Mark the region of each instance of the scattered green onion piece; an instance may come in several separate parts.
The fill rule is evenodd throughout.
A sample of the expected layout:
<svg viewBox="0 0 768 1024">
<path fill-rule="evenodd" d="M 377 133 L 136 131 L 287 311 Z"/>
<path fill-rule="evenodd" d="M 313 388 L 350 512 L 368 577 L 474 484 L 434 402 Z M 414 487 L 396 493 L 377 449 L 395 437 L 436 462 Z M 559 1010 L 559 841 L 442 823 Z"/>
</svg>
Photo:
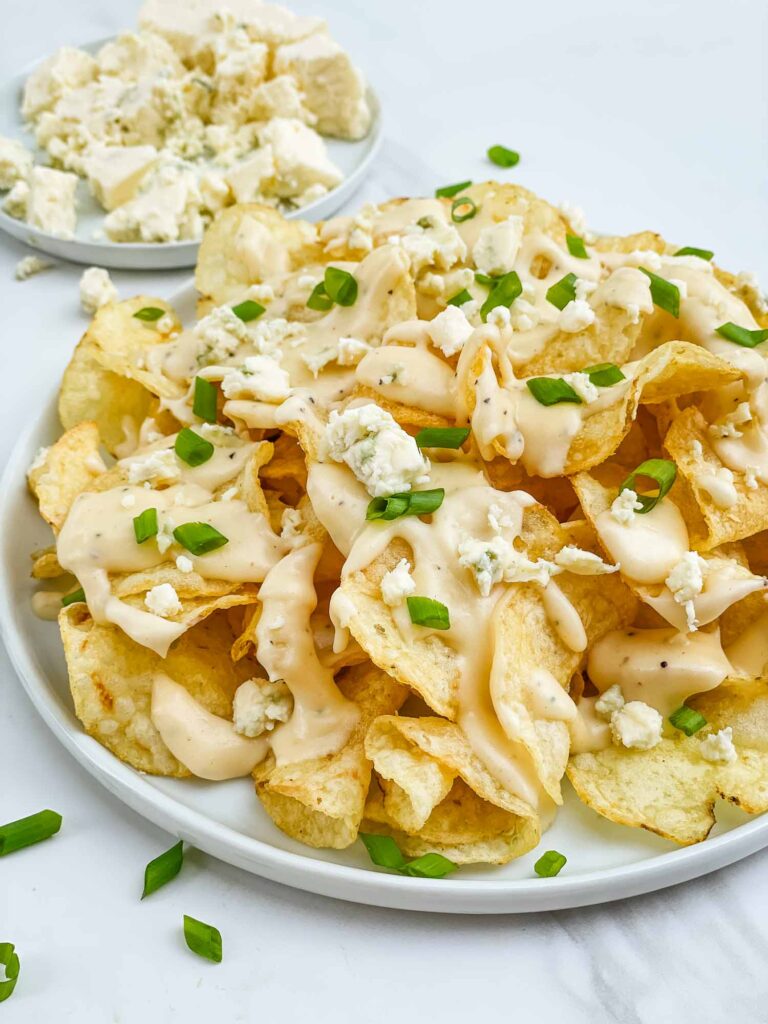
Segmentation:
<svg viewBox="0 0 768 1024">
<path fill-rule="evenodd" d="M 176 453 L 181 460 L 192 467 L 196 467 L 208 461 L 214 455 L 214 448 L 213 444 L 185 426 L 177 435 L 174 447 Z"/>
<path fill-rule="evenodd" d="M 146 866 L 144 877 L 144 886 L 141 899 L 153 893 L 169 882 L 179 874 L 183 863 L 183 841 L 180 841 L 163 853 L 149 862 Z"/>
<path fill-rule="evenodd" d="M 522 294 L 522 284 L 516 271 L 512 271 L 498 278 L 493 279 L 493 285 L 489 294 L 481 309 L 481 318 L 484 323 L 491 310 L 499 306 L 503 306 L 509 308 L 514 300 Z"/>
<path fill-rule="evenodd" d="M 695 710 L 684 705 L 674 711 L 669 717 L 669 722 L 677 729 L 685 733 L 685 735 L 690 737 L 697 732 L 707 724 L 705 717 Z"/>
<path fill-rule="evenodd" d="M 450 630 L 450 618 L 448 608 L 440 602 L 430 598 L 421 596 L 408 596 L 407 605 L 411 621 L 417 625 L 440 630 Z"/>
<path fill-rule="evenodd" d="M 0 1002 L 7 1000 L 12 994 L 15 988 L 17 982 L 20 969 L 20 965 L 19 958 L 15 951 L 15 947 L 13 943 L 3 942 L 0 945 L 0 964 L 4 965 L 5 973 L 5 980 L 0 983 Z"/>
<path fill-rule="evenodd" d="M 193 952 L 202 957 L 217 963 L 222 962 L 222 939 L 219 930 L 213 926 L 200 921 L 184 914 L 184 935 L 187 946 Z"/>
<path fill-rule="evenodd" d="M 588 257 L 584 241 L 581 237 L 568 234 L 566 236 L 567 246 L 570 254 L 575 257 L 581 259 L 587 259 Z"/>
<path fill-rule="evenodd" d="M 331 309 L 333 305 L 333 301 L 327 293 L 323 282 L 319 282 L 314 288 L 306 304 L 307 307 L 316 311 L 326 311 Z"/>
<path fill-rule="evenodd" d="M 173 535 L 177 542 L 194 555 L 198 556 L 208 553 L 221 547 L 228 543 L 228 539 L 215 528 L 209 524 L 200 522 L 183 523 L 174 529 Z"/>
<path fill-rule="evenodd" d="M 378 520 L 391 521 L 406 515 L 425 515 L 436 511 L 442 503 L 444 498 L 444 489 L 440 488 L 431 490 L 398 493 L 383 497 L 376 497 L 372 499 L 367 508 L 366 521 L 374 521 Z"/>
<path fill-rule="evenodd" d="M 706 261 L 712 261 L 714 254 L 712 251 L 689 246 L 685 246 L 674 253 L 674 256 L 684 256 L 689 255 L 698 257 Z"/>
<path fill-rule="evenodd" d="M 246 300 L 232 307 L 233 312 L 242 322 L 250 322 L 260 317 L 265 311 L 265 307 L 259 303 L 252 300 Z"/>
<path fill-rule="evenodd" d="M 598 387 L 607 387 L 618 383 L 622 380 L 626 379 L 624 374 L 616 364 L 610 363 L 602 363 L 586 368 L 582 371 L 588 375 L 591 383 Z"/>
<path fill-rule="evenodd" d="M 582 404 L 582 400 L 571 386 L 561 378 L 538 377 L 527 379 L 526 384 L 528 389 L 533 396 L 541 405 L 548 406 L 564 403 Z"/>
<path fill-rule="evenodd" d="M 408 862 L 401 872 L 412 877 L 439 879 L 443 878 L 457 869 L 458 865 L 438 853 L 430 852 Z"/>
<path fill-rule="evenodd" d="M 194 383 L 193 411 L 196 416 L 209 423 L 215 423 L 217 416 L 217 387 L 210 381 L 201 377 L 196 377 Z"/>
<path fill-rule="evenodd" d="M 84 591 L 82 587 L 81 587 L 76 590 L 62 597 L 62 606 L 65 607 L 75 603 L 85 603 L 86 599 Z"/>
<path fill-rule="evenodd" d="M 133 317 L 145 322 L 155 322 L 165 315 L 166 311 L 163 309 L 156 307 L 143 307 L 133 314 Z"/>
<path fill-rule="evenodd" d="M 405 867 L 406 861 L 395 840 L 390 836 L 371 834 L 367 834 L 360 832 L 359 837 L 365 846 L 371 860 L 375 865 L 393 870 L 400 871 Z"/>
<path fill-rule="evenodd" d="M 334 302 L 343 307 L 350 307 L 355 303 L 358 293 L 358 283 L 354 276 L 347 271 L 337 267 L 327 267 L 325 271 L 324 282 L 326 293 Z"/>
<path fill-rule="evenodd" d="M 0 826 L 0 856 L 6 855 L 51 837 L 59 831 L 62 823 L 62 815 L 50 810 L 44 810 L 30 816 Z"/>
<path fill-rule="evenodd" d="M 451 198 L 455 197 L 459 193 L 472 185 L 472 180 L 468 180 L 456 184 L 444 186 L 436 189 L 435 194 L 436 197 Z"/>
<path fill-rule="evenodd" d="M 157 510 L 155 507 L 146 509 L 133 519 L 133 525 L 137 544 L 141 544 L 158 534 L 158 517 Z"/>
<path fill-rule="evenodd" d="M 519 153 L 501 145 L 493 145 L 487 151 L 487 157 L 496 165 L 505 168 L 509 168 L 514 166 L 519 162 L 520 158 Z"/>
<path fill-rule="evenodd" d="M 678 287 L 674 284 L 644 268 L 638 268 L 648 277 L 651 283 L 650 291 L 652 300 L 657 307 L 669 313 L 674 317 L 679 318 L 680 302 L 680 295 Z"/>
<path fill-rule="evenodd" d="M 478 211 L 476 203 L 469 197 L 464 196 L 454 200 L 451 207 L 451 218 L 454 223 L 462 223 L 475 217 Z"/>
<path fill-rule="evenodd" d="M 497 283 L 498 278 L 476 271 L 474 276 L 476 282 L 487 287 L 491 288 Z"/>
<path fill-rule="evenodd" d="M 635 482 L 637 477 L 646 477 L 654 481 L 659 489 L 659 493 L 655 496 L 638 495 L 638 500 L 643 507 L 638 510 L 638 514 L 645 514 L 655 507 L 669 492 L 675 482 L 677 471 L 675 463 L 670 460 L 660 459 L 651 459 L 643 462 L 624 480 L 619 489 L 619 494 L 628 488 L 636 491 Z"/>
<path fill-rule="evenodd" d="M 420 227 L 424 230 L 428 230 L 434 227 L 434 222 L 430 216 L 424 216 L 419 218 L 416 225 Z"/>
<path fill-rule="evenodd" d="M 534 866 L 534 871 L 541 877 L 555 877 L 567 863 L 567 858 L 563 855 L 556 851 L 546 851 L 536 862 Z"/>
<path fill-rule="evenodd" d="M 577 278 L 574 273 L 569 273 L 549 288 L 546 294 L 546 299 L 558 309 L 563 310 L 567 304 L 576 299 L 576 292 L 575 287 Z"/>
<path fill-rule="evenodd" d="M 447 305 L 455 306 L 459 307 L 472 300 L 472 296 L 467 289 L 462 289 L 461 291 L 455 294 L 452 298 L 448 300 Z"/>
<path fill-rule="evenodd" d="M 458 449 L 468 438 L 470 431 L 469 427 L 449 427 L 445 428 L 424 428 L 415 435 L 416 444 L 420 448 L 431 448 Z"/>
<path fill-rule="evenodd" d="M 716 328 L 716 333 L 727 340 L 744 347 L 753 348 L 765 341 L 768 340 L 768 329 L 750 330 L 739 326 L 732 322 L 728 322 Z"/>
</svg>

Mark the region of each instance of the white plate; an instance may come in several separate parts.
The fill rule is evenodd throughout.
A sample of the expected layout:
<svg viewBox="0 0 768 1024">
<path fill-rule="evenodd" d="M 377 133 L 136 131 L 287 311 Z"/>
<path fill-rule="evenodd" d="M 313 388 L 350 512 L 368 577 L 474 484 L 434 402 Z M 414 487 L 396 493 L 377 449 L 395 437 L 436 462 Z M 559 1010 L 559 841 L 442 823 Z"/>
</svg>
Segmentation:
<svg viewBox="0 0 768 1024">
<path fill-rule="evenodd" d="M 29 575 L 29 553 L 50 543 L 51 538 L 26 488 L 25 472 L 39 447 L 56 439 L 59 429 L 53 393 L 44 412 L 19 438 L 0 483 L 0 627 L 7 651 L 30 699 L 59 740 L 96 779 L 138 813 L 204 851 L 255 874 L 305 890 L 352 901 L 402 909 L 468 913 L 526 912 L 589 905 L 651 891 L 713 871 L 768 845 L 768 816 L 752 818 L 721 802 L 714 836 L 701 845 L 680 849 L 648 833 L 609 823 L 584 807 L 567 786 L 565 805 L 538 850 L 503 868 L 462 868 L 447 880 L 431 881 L 390 875 L 371 866 L 360 842 L 347 851 L 315 851 L 289 839 L 273 825 L 255 796 L 249 779 L 213 784 L 200 781 L 155 778 L 132 770 L 84 733 L 73 712 L 56 624 L 37 620 L 30 607 L 35 585 Z M 532 864 L 546 849 L 560 850 L 569 860 L 560 877 L 539 880 Z M 191 284 L 170 298 L 184 320 L 193 318 L 195 293 Z"/>
<path fill-rule="evenodd" d="M 17 239 L 50 255 L 80 263 L 118 269 L 169 269 L 194 266 L 200 241 L 155 244 L 94 241 L 93 232 L 102 228 L 105 214 L 90 192 L 84 180 L 78 183 L 78 221 L 75 238 L 71 240 L 62 239 L 32 227 L 0 210 L 0 228 Z M 378 98 L 369 84 L 367 96 L 373 115 L 372 127 L 364 139 L 354 142 L 325 138 L 329 156 L 345 175 L 341 184 L 316 201 L 288 214 L 288 218 L 299 218 L 315 221 L 329 217 L 339 209 L 362 183 L 379 149 L 382 138 L 382 119 Z M 33 136 L 26 128 L 20 113 L 20 101 L 24 82 L 40 61 L 27 67 L 24 72 L 0 85 L 0 135 L 16 138 L 34 151 L 37 163 L 48 164 L 49 158 L 45 151 L 35 146 Z M 95 52 L 112 37 L 106 37 L 81 46 L 89 52 Z"/>
</svg>

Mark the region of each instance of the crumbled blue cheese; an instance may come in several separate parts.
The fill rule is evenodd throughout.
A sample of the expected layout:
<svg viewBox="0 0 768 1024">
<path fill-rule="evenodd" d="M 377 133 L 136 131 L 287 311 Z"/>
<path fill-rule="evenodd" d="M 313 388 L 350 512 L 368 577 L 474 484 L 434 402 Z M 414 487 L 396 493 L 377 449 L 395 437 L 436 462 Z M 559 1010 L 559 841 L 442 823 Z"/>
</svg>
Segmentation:
<svg viewBox="0 0 768 1024">
<path fill-rule="evenodd" d="M 583 372 L 573 372 L 571 373 L 563 374 L 563 380 L 571 386 L 581 400 L 586 404 L 590 404 L 598 399 L 599 395 L 598 388 L 592 383 L 588 374 Z"/>
<path fill-rule="evenodd" d="M 34 167 L 28 178 L 29 190 L 26 206 L 26 220 L 31 226 L 60 238 L 69 239 L 73 238 L 76 225 L 76 191 L 78 179 L 75 174 L 56 170 L 48 167 Z"/>
<path fill-rule="evenodd" d="M 734 473 L 725 466 L 714 468 L 709 466 L 695 476 L 695 482 L 698 487 L 708 493 L 716 507 L 723 509 L 727 509 L 733 506 L 738 500 L 738 494 L 734 485 Z"/>
<path fill-rule="evenodd" d="M 244 398 L 273 403 L 280 403 L 289 396 L 291 388 L 289 375 L 276 360 L 269 356 L 257 355 L 246 358 L 241 367 L 228 369 L 221 380 L 221 389 L 226 398 Z"/>
<path fill-rule="evenodd" d="M 459 352 L 471 335 L 474 329 L 462 310 L 454 306 L 448 306 L 428 323 L 427 330 L 431 341 L 445 356 L 450 357 Z"/>
<path fill-rule="evenodd" d="M 194 567 L 192 560 L 187 555 L 179 554 L 176 559 L 176 568 L 181 572 L 186 574 L 192 572 Z"/>
<path fill-rule="evenodd" d="M 519 551 L 500 534 L 489 540 L 484 540 L 468 537 L 459 542 L 457 549 L 459 564 L 473 573 L 475 581 L 482 596 L 487 597 L 494 585 L 500 582 L 535 582 L 545 586 L 555 574 L 562 570 L 551 562 L 543 560 L 532 561 Z"/>
<path fill-rule="evenodd" d="M 415 582 L 411 574 L 411 566 L 407 559 L 401 559 L 396 566 L 382 577 L 381 584 L 381 590 L 382 598 L 386 604 L 393 607 L 398 605 L 407 597 L 415 593 Z"/>
<path fill-rule="evenodd" d="M 84 271 L 80 279 L 79 291 L 81 306 L 86 313 L 93 315 L 102 307 L 118 300 L 118 292 L 106 269 L 97 267 L 90 267 Z"/>
<path fill-rule="evenodd" d="M 281 680 L 272 682 L 262 679 L 252 679 L 244 682 L 236 689 L 233 701 L 233 717 L 235 731 L 243 736 L 254 738 L 273 730 L 277 724 L 287 722 L 293 710 L 293 698 L 287 685 Z"/>
<path fill-rule="evenodd" d="M 578 575 L 590 576 L 595 575 L 609 574 L 618 571 L 619 566 L 606 563 L 600 556 L 572 545 L 566 545 L 554 556 L 554 562 L 562 569 Z"/>
<path fill-rule="evenodd" d="M 336 358 L 337 363 L 341 366 L 350 366 L 357 365 L 362 359 L 367 352 L 371 351 L 372 346 L 368 342 L 352 337 L 340 337 L 338 343 Z"/>
<path fill-rule="evenodd" d="M 15 270 L 15 278 L 19 281 L 24 281 L 41 272 L 51 268 L 54 264 L 37 256 L 30 255 L 22 258 L 16 265 Z"/>
<path fill-rule="evenodd" d="M 589 233 L 587 223 L 586 214 L 582 208 L 566 200 L 560 203 L 558 206 L 559 211 L 568 222 L 570 226 L 577 235 L 587 240 Z"/>
<path fill-rule="evenodd" d="M 674 600 L 684 608 L 688 630 L 695 631 L 697 627 L 694 600 L 702 592 L 707 566 L 706 561 L 694 551 L 689 551 L 676 563 L 665 580 L 666 585 L 672 593 Z"/>
<path fill-rule="evenodd" d="M 595 320 L 595 312 L 589 303 L 584 299 L 577 298 L 569 302 L 560 312 L 558 318 L 558 325 L 561 330 L 570 333 L 576 333 L 589 327 Z"/>
<path fill-rule="evenodd" d="M 410 225 L 402 231 L 401 235 L 390 238 L 391 244 L 398 244 L 408 256 L 412 273 L 416 275 L 426 267 L 433 266 L 443 270 L 448 270 L 466 257 L 466 246 L 460 234 L 453 226 L 433 219 L 428 227 L 422 227 L 417 224 Z"/>
<path fill-rule="evenodd" d="M 168 617 L 179 613 L 182 609 L 181 603 L 174 587 L 169 583 L 164 583 L 152 587 L 145 596 L 145 605 L 151 613 L 164 617 Z"/>
<path fill-rule="evenodd" d="M 293 118 L 274 118 L 260 131 L 260 142 L 262 146 L 270 145 L 274 164 L 274 175 L 269 187 L 270 193 L 285 198 L 296 197 L 317 184 L 331 189 L 341 182 L 343 175 L 328 157 L 326 145 L 319 135 L 300 120 Z"/>
<path fill-rule="evenodd" d="M 472 254 L 475 265 L 482 273 L 493 276 L 505 274 L 513 270 L 522 241 L 524 229 L 524 221 L 522 217 L 513 215 L 502 221 L 486 227 L 482 229 L 473 247 Z"/>
<path fill-rule="evenodd" d="M 597 714 L 605 718 L 610 719 L 614 713 L 621 710 L 626 703 L 621 689 L 620 684 L 613 684 L 600 695 L 595 702 L 595 710 Z"/>
<path fill-rule="evenodd" d="M 615 520 L 625 525 L 629 525 L 634 519 L 636 512 L 642 510 L 642 503 L 638 500 L 638 496 L 636 492 L 630 488 L 626 488 L 618 494 L 612 503 L 610 511 Z"/>
<path fill-rule="evenodd" d="M 753 417 L 749 404 L 745 401 L 738 404 L 734 410 L 708 427 L 708 433 L 714 438 L 740 438 L 744 433 L 737 428 L 751 421 Z"/>
<path fill-rule="evenodd" d="M 8 215 L 20 220 L 26 219 L 27 209 L 30 192 L 29 184 L 25 181 L 18 181 L 6 196 L 3 202 L 3 209 Z"/>
<path fill-rule="evenodd" d="M 205 348 L 205 362 L 220 362 L 235 355 L 241 344 L 249 340 L 249 333 L 246 325 L 232 310 L 227 304 L 215 308 L 195 325 L 194 333 Z"/>
<path fill-rule="evenodd" d="M 24 181 L 30 174 L 33 164 L 33 158 L 31 152 L 21 143 L 16 140 L 2 136 L 0 136 L 0 191 L 10 190 L 19 181 Z"/>
<path fill-rule="evenodd" d="M 745 467 L 745 484 L 748 489 L 753 490 L 758 489 L 759 485 L 758 479 L 759 467 L 749 465 Z"/>
<path fill-rule="evenodd" d="M 128 479 L 131 484 L 135 484 L 147 482 L 154 483 L 171 483 L 177 481 L 181 475 L 179 466 L 173 449 L 165 449 L 158 451 L 154 451 L 141 458 L 128 463 Z"/>
<path fill-rule="evenodd" d="M 618 745 L 633 749 L 645 750 L 653 749 L 662 739 L 663 718 L 656 709 L 641 701 L 631 701 L 626 703 L 611 715 L 611 731 L 614 742 Z"/>
<path fill-rule="evenodd" d="M 699 750 L 703 758 L 711 763 L 722 764 L 728 764 L 734 762 L 737 758 L 737 752 L 733 743 L 731 727 L 726 727 L 716 732 L 706 736 L 699 742 Z"/>
</svg>

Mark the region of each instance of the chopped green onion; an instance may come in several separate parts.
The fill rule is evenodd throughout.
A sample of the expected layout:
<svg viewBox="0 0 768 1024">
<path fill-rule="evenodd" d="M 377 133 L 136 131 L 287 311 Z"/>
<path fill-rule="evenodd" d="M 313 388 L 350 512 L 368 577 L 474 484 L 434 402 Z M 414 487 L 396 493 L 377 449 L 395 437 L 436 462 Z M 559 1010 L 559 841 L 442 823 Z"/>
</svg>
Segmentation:
<svg viewBox="0 0 768 1024">
<path fill-rule="evenodd" d="M 719 335 L 727 340 L 744 347 L 753 348 L 765 341 L 768 340 L 768 329 L 750 330 L 739 326 L 732 322 L 728 322 L 715 329 Z"/>
<path fill-rule="evenodd" d="M 183 841 L 180 841 L 163 853 L 149 862 L 146 866 L 144 877 L 144 886 L 141 899 L 153 893 L 176 877 L 182 868 L 183 860 Z"/>
<path fill-rule="evenodd" d="M 476 282 L 487 287 L 492 288 L 499 278 L 476 271 L 474 276 Z"/>
<path fill-rule="evenodd" d="M 450 630 L 450 618 L 448 608 L 440 602 L 430 598 L 421 596 L 408 596 L 407 605 L 411 621 L 417 625 L 440 630 Z"/>
<path fill-rule="evenodd" d="M 582 371 L 588 375 L 591 383 L 598 387 L 606 387 L 611 386 L 625 379 L 625 375 L 617 365 L 612 363 L 602 363 L 586 368 Z"/>
<path fill-rule="evenodd" d="M 520 157 L 518 153 L 507 148 L 501 145 L 493 145 L 487 151 L 487 156 L 495 165 L 505 168 L 509 168 L 515 166 L 519 161 Z"/>
<path fill-rule="evenodd" d="M 541 877 L 555 877 L 567 863 L 567 858 L 563 855 L 556 851 L 548 851 L 536 861 L 534 868 L 535 872 Z"/>
<path fill-rule="evenodd" d="M 575 288 L 577 277 L 574 273 L 569 273 L 549 288 L 546 294 L 546 299 L 558 309 L 563 310 L 567 304 L 576 299 L 576 292 Z"/>
<path fill-rule="evenodd" d="M 327 293 L 323 282 L 319 282 L 314 288 L 306 304 L 307 307 L 316 311 L 326 311 L 331 309 L 333 305 L 333 301 Z"/>
<path fill-rule="evenodd" d="M 638 510 L 638 514 L 645 514 L 655 507 L 669 492 L 675 482 L 677 471 L 675 463 L 670 460 L 660 459 L 651 459 L 643 462 L 624 480 L 619 489 L 619 494 L 628 489 L 636 490 L 635 483 L 637 476 L 651 479 L 657 484 L 659 491 L 656 496 L 650 496 L 638 495 L 638 500 L 643 507 Z"/>
<path fill-rule="evenodd" d="M 588 257 L 584 241 L 581 237 L 568 234 L 566 234 L 566 240 L 569 253 L 573 256 L 580 259 L 587 259 Z"/>
<path fill-rule="evenodd" d="M 389 496 L 373 498 L 367 508 L 366 517 L 367 521 L 383 520 L 390 521 L 406 515 L 423 515 L 432 513 L 441 506 L 445 493 L 443 487 L 431 490 L 395 493 Z"/>
<path fill-rule="evenodd" d="M 417 226 L 421 227 L 424 230 L 429 230 L 435 226 L 434 222 L 432 218 L 428 216 L 423 216 L 417 220 Z"/>
<path fill-rule="evenodd" d="M 538 377 L 527 379 L 526 384 L 529 391 L 538 402 L 546 407 L 561 403 L 582 404 L 582 400 L 571 386 L 561 378 Z"/>
<path fill-rule="evenodd" d="M 644 268 L 640 267 L 641 272 L 647 276 L 651 283 L 650 289 L 653 302 L 659 308 L 669 313 L 674 317 L 679 318 L 680 302 L 680 295 L 678 287 L 674 284 Z"/>
<path fill-rule="evenodd" d="M 445 428 L 424 428 L 417 433 L 415 437 L 416 444 L 420 448 L 431 448 L 458 449 L 468 438 L 470 431 L 469 427 L 447 427 Z"/>
<path fill-rule="evenodd" d="M 695 710 L 684 705 L 674 711 L 669 717 L 669 722 L 677 729 L 685 733 L 685 735 L 690 737 L 697 732 L 707 724 L 705 717 Z"/>
<path fill-rule="evenodd" d="M 476 203 L 469 197 L 461 197 L 453 201 L 451 208 L 451 217 L 454 223 L 461 223 L 475 217 L 478 211 Z"/>
<path fill-rule="evenodd" d="M 215 528 L 209 524 L 200 522 L 183 523 L 174 529 L 173 535 L 177 542 L 194 555 L 199 556 L 219 548 L 228 543 L 228 539 Z"/>
<path fill-rule="evenodd" d="M 157 510 L 155 507 L 146 509 L 133 519 L 133 524 L 136 540 L 138 544 L 142 544 L 152 537 L 156 536 L 158 532 L 158 517 Z"/>
<path fill-rule="evenodd" d="M 76 590 L 62 597 L 62 606 L 65 607 L 75 603 L 84 603 L 86 599 L 84 591 L 82 587 L 81 587 Z"/>
<path fill-rule="evenodd" d="M 156 307 L 143 307 L 133 314 L 133 317 L 145 322 L 154 322 L 160 319 L 166 312 L 164 309 Z"/>
<path fill-rule="evenodd" d="M 184 933 L 186 944 L 191 951 L 202 957 L 217 963 L 222 962 L 222 939 L 219 929 L 184 914 Z"/>
<path fill-rule="evenodd" d="M 489 294 L 481 309 L 481 320 L 486 323 L 488 314 L 495 308 L 501 306 L 509 308 L 514 300 L 522 294 L 522 284 L 516 271 L 512 271 L 498 278 L 492 279 L 493 285 Z"/>
<path fill-rule="evenodd" d="M 30 816 L 0 826 L 0 857 L 52 837 L 59 831 L 62 823 L 62 815 L 50 810 L 44 810 Z"/>
<path fill-rule="evenodd" d="M 180 459 L 192 467 L 196 467 L 208 461 L 214 455 L 214 448 L 213 444 L 199 435 L 189 428 L 184 427 L 177 436 L 174 447 L 176 453 Z"/>
<path fill-rule="evenodd" d="M 201 377 L 196 377 L 194 383 L 193 411 L 196 416 L 209 423 L 215 423 L 217 416 L 217 387 L 210 381 Z"/>
<path fill-rule="evenodd" d="M 435 192 L 435 197 L 451 198 L 455 197 L 458 193 L 463 191 L 472 185 L 472 180 L 467 180 L 456 184 L 444 186 L 436 189 Z"/>
<path fill-rule="evenodd" d="M 354 276 L 347 271 L 337 267 L 328 266 L 325 271 L 324 282 L 326 292 L 332 301 L 343 307 L 352 306 L 356 301 L 358 293 L 358 283 Z"/>
<path fill-rule="evenodd" d="M 406 861 L 395 840 L 390 836 L 371 834 L 367 834 L 360 832 L 359 837 L 364 844 L 372 862 L 377 866 L 399 871 L 405 867 Z"/>
<path fill-rule="evenodd" d="M 232 311 L 242 322 L 250 322 L 260 317 L 265 311 L 265 307 L 258 303 L 252 300 L 246 300 L 232 307 Z"/>
<path fill-rule="evenodd" d="M 684 256 L 689 255 L 698 257 L 706 261 L 712 261 L 714 254 L 712 251 L 689 246 L 685 246 L 674 253 L 674 256 Z"/>
<path fill-rule="evenodd" d="M 0 942 L 0 964 L 2 964 L 5 970 L 5 980 L 0 983 L 0 1002 L 7 1000 L 12 994 L 16 985 L 20 969 L 20 962 L 13 943 L 7 942 Z"/>
<path fill-rule="evenodd" d="M 472 296 L 467 289 L 462 289 L 461 291 L 455 294 L 452 298 L 448 300 L 447 305 L 455 306 L 459 307 L 472 300 Z"/>
<path fill-rule="evenodd" d="M 430 852 L 408 862 L 402 870 L 402 873 L 413 877 L 441 879 L 456 870 L 458 865 L 438 853 Z"/>
</svg>

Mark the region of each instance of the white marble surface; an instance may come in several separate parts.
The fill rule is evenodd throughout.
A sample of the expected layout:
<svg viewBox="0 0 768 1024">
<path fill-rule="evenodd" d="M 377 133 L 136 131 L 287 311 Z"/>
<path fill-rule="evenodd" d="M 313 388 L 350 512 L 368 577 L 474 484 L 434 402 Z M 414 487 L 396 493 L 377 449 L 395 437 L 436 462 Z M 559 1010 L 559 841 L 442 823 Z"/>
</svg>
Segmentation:
<svg viewBox="0 0 768 1024">
<path fill-rule="evenodd" d="M 144 863 L 168 844 L 168 837 L 118 804 L 69 759 L 35 715 L 0 651 L 0 821 L 50 805 L 63 813 L 67 826 L 55 840 L 0 861 L 0 940 L 14 940 L 22 956 L 22 979 L 0 1014 L 10 1024 L 44 1020 L 92 1024 L 261 1020 L 330 1022 L 494 1019 L 582 1022 L 764 1021 L 767 1015 L 768 852 L 686 886 L 606 907 L 515 918 L 434 917 L 346 905 L 266 883 L 193 852 L 180 879 L 142 905 L 137 899 Z M 360 2 L 303 0 L 294 6 L 312 13 L 327 9 L 337 34 L 360 56 L 385 101 L 388 143 L 382 165 L 364 193 L 370 198 L 491 173 L 482 156 L 487 145 L 500 141 L 522 151 L 515 178 L 553 199 L 573 198 L 587 209 L 593 226 L 622 232 L 655 226 L 673 240 L 714 248 L 725 267 L 756 270 L 768 282 L 766 173 L 768 142 L 768 10 L 761 0 L 648 0 L 640 5 L 607 0 L 521 4 L 509 0 Z M 3 398 L 0 408 L 0 459 L 5 459 L 17 429 L 62 369 L 85 320 L 77 310 L 77 269 L 63 266 L 20 285 L 11 276 L 24 248 L 4 238 L 0 240 L 0 306 L 2 310 Z M 61 42 L 74 43 L 119 29 L 132 5 L 125 0 L 3 0 L 0 66 L 5 76 Z M 185 951 L 179 928 L 183 912 L 220 924 L 225 940 L 224 964 L 211 966 Z M 186 275 L 156 276 L 115 274 L 123 295 L 143 289 L 169 293 Z"/>
</svg>

